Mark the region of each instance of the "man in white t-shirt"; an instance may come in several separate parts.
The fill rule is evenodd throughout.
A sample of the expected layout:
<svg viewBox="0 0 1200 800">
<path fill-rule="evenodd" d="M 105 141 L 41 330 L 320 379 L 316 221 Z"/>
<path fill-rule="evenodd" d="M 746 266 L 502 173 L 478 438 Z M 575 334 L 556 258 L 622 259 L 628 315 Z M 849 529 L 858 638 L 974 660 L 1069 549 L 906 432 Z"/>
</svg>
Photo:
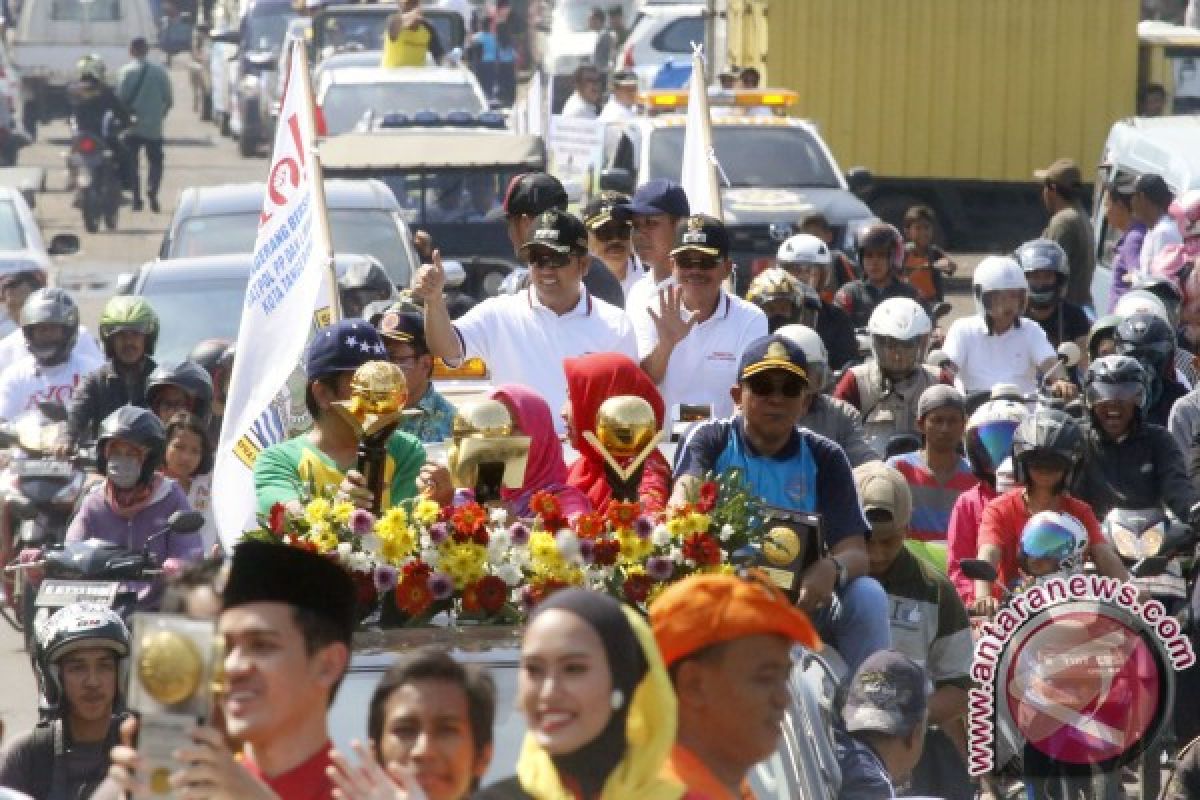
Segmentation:
<svg viewBox="0 0 1200 800">
<path fill-rule="evenodd" d="M 589 250 L 593 257 L 601 261 L 620 283 L 626 297 L 632 286 L 648 273 L 647 268 L 633 250 L 631 237 L 633 228 L 629 213 L 620 208 L 630 202 L 629 196 L 617 192 L 605 191 L 592 200 L 583 210 L 582 219 L 588 231 Z"/>
<path fill-rule="evenodd" d="M 611 95 L 601 112 L 598 119 L 603 123 L 616 122 L 637 117 L 637 100 L 639 84 L 637 73 L 630 71 L 618 71 L 612 75 L 610 82 L 611 86 Z"/>
<path fill-rule="evenodd" d="M 1139 278 L 1144 282 L 1151 278 L 1151 267 L 1159 253 L 1168 245 L 1182 245 L 1183 237 L 1176 222 L 1167 211 L 1174 199 L 1174 194 L 1161 176 L 1153 173 L 1139 175 L 1135 183 L 1131 204 L 1134 217 L 1146 225 L 1147 229 L 1139 255 Z"/>
<path fill-rule="evenodd" d="M 722 287 L 731 272 L 730 241 L 725 225 L 713 217 L 696 214 L 683 219 L 677 226 L 675 247 L 669 252 L 675 285 L 664 287 L 649 307 L 629 310 L 637 336 L 638 355 L 643 369 L 659 387 L 669 414 L 680 404 L 708 406 L 714 418 L 731 416 L 735 407 L 728 388 L 737 383 L 737 366 L 746 345 L 768 333 L 767 316 L 757 307 L 725 292 Z"/>
<path fill-rule="evenodd" d="M 520 253 L 528 261 L 532 285 L 518 293 L 489 298 L 452 323 L 443 296 L 445 276 L 437 252 L 433 264 L 420 267 L 412 291 L 425 301 L 425 335 L 430 352 L 454 365 L 467 356 L 480 356 L 487 363 L 494 383 L 520 383 L 538 392 L 555 412 L 562 408 L 566 400 L 566 381 L 562 366 L 565 358 L 595 352 L 617 352 L 636 358 L 636 342 L 630 322 L 622 310 L 591 296 L 581 283 L 588 266 L 587 233 L 581 221 L 567 212 L 552 210 L 539 214 Z M 556 425 L 563 426 L 556 413 Z"/>
<path fill-rule="evenodd" d="M 79 314 L 75 303 L 63 289 L 39 289 L 28 298 L 22 311 L 22 332 L 28 343 L 29 353 L 6 367 L 0 375 L 0 419 L 12 420 L 24 412 L 36 409 L 39 402 L 53 402 L 68 406 L 75 389 L 86 375 L 103 364 L 103 359 L 76 353 L 76 342 L 79 331 Z"/>
<path fill-rule="evenodd" d="M 640 311 L 655 301 L 658 291 L 664 287 L 664 283 L 672 280 L 671 250 L 675 245 L 675 234 L 679 221 L 691 213 L 686 193 L 680 184 L 667 179 L 652 179 L 637 189 L 631 202 L 622 208 L 630 215 L 633 227 L 633 243 L 635 251 L 649 272 L 626 291 L 626 311 Z"/>
<path fill-rule="evenodd" d="M 1058 363 L 1055 351 L 1040 324 L 1021 316 L 1028 302 L 1028 285 L 1022 268 L 1014 258 L 1007 256 L 988 256 L 981 261 L 974 271 L 973 284 L 977 315 L 956 320 L 950 327 L 942 349 L 957 370 L 956 385 L 966 394 L 991 390 L 996 384 L 1015 384 L 1024 395 L 1035 393 L 1039 387 L 1039 376 L 1044 376 Z M 1069 380 L 1061 379 L 1053 383 L 1054 394 L 1069 398 L 1074 396 L 1076 388 Z"/>
</svg>

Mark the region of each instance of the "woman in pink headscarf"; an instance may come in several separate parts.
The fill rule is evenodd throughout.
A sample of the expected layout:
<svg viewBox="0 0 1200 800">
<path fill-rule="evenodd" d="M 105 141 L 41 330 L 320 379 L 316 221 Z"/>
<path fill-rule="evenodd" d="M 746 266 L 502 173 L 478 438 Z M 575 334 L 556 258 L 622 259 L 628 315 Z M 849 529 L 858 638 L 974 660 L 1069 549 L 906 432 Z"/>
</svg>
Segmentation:
<svg viewBox="0 0 1200 800">
<path fill-rule="evenodd" d="M 562 447 L 554 427 L 552 412 L 544 399 L 530 388 L 515 384 L 504 384 L 492 390 L 488 397 L 498 400 L 507 407 L 520 434 L 530 437 L 531 441 L 523 484 L 520 489 L 503 489 L 502 497 L 511 514 L 521 517 L 533 516 L 529 505 L 534 494 L 541 491 L 549 492 L 558 498 L 564 518 L 578 513 L 591 511 L 591 505 L 585 493 L 567 484 L 567 470 L 562 453 Z"/>
</svg>

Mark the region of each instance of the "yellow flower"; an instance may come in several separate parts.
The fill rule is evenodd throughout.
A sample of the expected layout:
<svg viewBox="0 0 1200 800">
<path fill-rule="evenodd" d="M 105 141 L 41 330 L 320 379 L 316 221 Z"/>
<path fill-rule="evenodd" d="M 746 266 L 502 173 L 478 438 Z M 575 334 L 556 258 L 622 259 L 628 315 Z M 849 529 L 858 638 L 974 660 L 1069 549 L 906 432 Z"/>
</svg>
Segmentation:
<svg viewBox="0 0 1200 800">
<path fill-rule="evenodd" d="M 316 497 L 309 502 L 305 508 L 305 518 L 311 527 L 326 522 L 331 512 L 331 504 L 326 498 L 320 497 Z"/>
<path fill-rule="evenodd" d="M 324 554 L 334 550 L 338 547 L 339 541 L 337 535 L 327 523 L 321 522 L 314 525 L 310 530 L 307 537 L 317 548 L 318 552 Z"/>
<path fill-rule="evenodd" d="M 648 539 L 641 539 L 634 532 L 621 530 L 616 533 L 620 546 L 621 561 L 626 564 L 640 563 L 653 552 L 653 543 Z"/>
<path fill-rule="evenodd" d="M 689 525 L 689 518 L 685 516 L 679 516 L 668 519 L 666 523 L 668 530 L 673 538 L 681 539 L 690 532 Z"/>
<path fill-rule="evenodd" d="M 710 519 L 708 515 L 702 513 L 694 512 L 688 515 L 687 522 L 689 533 L 703 533 L 707 531 L 710 525 Z"/>
<path fill-rule="evenodd" d="M 439 569 L 453 578 L 456 589 L 460 590 L 484 577 L 487 558 L 487 548 L 471 543 L 460 544 L 451 542 L 440 548 Z"/>
<path fill-rule="evenodd" d="M 413 516 L 414 520 L 423 525 L 430 525 L 437 521 L 440 515 L 441 510 L 439 505 L 436 501 L 427 498 L 419 501 L 415 506 L 413 510 Z"/>
<path fill-rule="evenodd" d="M 382 539 L 390 538 L 405 534 L 410 535 L 407 514 L 402 506 L 394 506 L 383 513 L 375 527 L 375 533 Z"/>
<path fill-rule="evenodd" d="M 333 505 L 331 513 L 334 520 L 338 523 L 344 525 L 349 523 L 350 517 L 355 508 L 354 505 L 346 501 L 338 501 Z"/>
<path fill-rule="evenodd" d="M 393 507 L 385 512 L 375 526 L 375 532 L 379 542 L 379 555 L 387 562 L 398 566 L 402 560 L 411 555 L 417 541 L 407 522 L 407 515 L 402 507 Z"/>
</svg>

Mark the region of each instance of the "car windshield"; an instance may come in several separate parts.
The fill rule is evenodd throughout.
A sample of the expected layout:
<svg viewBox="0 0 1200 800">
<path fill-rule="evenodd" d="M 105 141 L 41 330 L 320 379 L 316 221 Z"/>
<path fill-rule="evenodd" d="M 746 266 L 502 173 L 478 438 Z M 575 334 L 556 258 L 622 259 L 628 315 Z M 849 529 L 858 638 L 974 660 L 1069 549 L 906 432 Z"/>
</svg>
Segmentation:
<svg viewBox="0 0 1200 800">
<path fill-rule="evenodd" d="M 379 116 L 396 111 L 410 116 L 420 111 L 432 111 L 442 114 L 452 111 L 465 111 L 476 115 L 487 109 L 469 84 L 405 82 L 397 82 L 350 84 L 333 84 L 325 93 L 322 104 L 328 136 L 332 136 L 351 131 L 368 110 Z"/>
<path fill-rule="evenodd" d="M 143 286 L 142 294 L 154 309 L 162 323 L 155 356 L 162 363 L 172 363 L 185 359 L 196 343 L 209 338 L 224 338 L 236 341 L 248 276 L 210 277 L 192 277 L 187 280 L 160 279 L 161 272 L 152 273 Z M 203 308 L 203 313 L 197 313 L 197 308 Z"/>
<path fill-rule="evenodd" d="M 583 32 L 589 30 L 589 20 L 596 8 L 606 12 L 611 6 L 618 6 L 622 7 L 624 24 L 628 27 L 635 18 L 634 10 L 635 2 L 631 0 L 622 0 L 618 3 L 607 2 L 601 3 L 588 0 L 569 0 L 555 9 L 557 13 L 569 32 Z M 605 13 L 605 27 L 607 27 L 608 17 Z"/>
<path fill-rule="evenodd" d="M 396 174 L 378 176 L 392 191 L 409 225 L 495 222 L 502 222 L 504 218 L 503 205 L 504 192 L 515 175 L 526 172 L 524 167 L 508 170 L 461 172 Z"/>
<path fill-rule="evenodd" d="M 799 127 L 781 127 L 727 126 L 715 125 L 713 129 L 713 143 L 720 166 L 731 187 L 791 188 L 838 188 L 840 184 L 832 165 L 813 136 Z M 680 181 L 685 129 L 681 126 L 657 129 L 649 139 L 649 178 L 665 178 Z"/>
<path fill-rule="evenodd" d="M 264 14 L 247 17 L 243 34 L 243 49 L 247 51 L 260 52 L 276 52 L 280 50 L 290 21 L 296 16 L 292 12 L 282 10 L 278 13 Z"/>
<path fill-rule="evenodd" d="M 401 239 L 402 232 L 390 212 L 380 209 L 329 209 L 329 218 L 335 252 L 372 255 L 382 263 L 393 283 L 402 287 L 408 286 L 412 270 L 408 257 L 408 249 Z M 258 228 L 258 212 L 196 216 L 183 221 L 168 256 L 172 258 L 248 253 L 252 252 Z"/>
<path fill-rule="evenodd" d="M 27 247 L 27 243 L 20 217 L 14 204 L 10 201 L 0 201 L 0 250 L 20 250 Z"/>
<path fill-rule="evenodd" d="M 355 47 L 367 50 L 381 50 L 387 21 L 394 9 L 389 8 L 378 13 L 359 13 L 340 15 L 324 15 L 319 19 L 317 35 L 318 43 L 322 48 L 331 47 L 337 49 Z"/>
<path fill-rule="evenodd" d="M 80 21 L 85 19 L 96 22 L 119 22 L 122 18 L 120 0 L 54 0 L 50 5 L 50 19 L 56 21 Z"/>
</svg>

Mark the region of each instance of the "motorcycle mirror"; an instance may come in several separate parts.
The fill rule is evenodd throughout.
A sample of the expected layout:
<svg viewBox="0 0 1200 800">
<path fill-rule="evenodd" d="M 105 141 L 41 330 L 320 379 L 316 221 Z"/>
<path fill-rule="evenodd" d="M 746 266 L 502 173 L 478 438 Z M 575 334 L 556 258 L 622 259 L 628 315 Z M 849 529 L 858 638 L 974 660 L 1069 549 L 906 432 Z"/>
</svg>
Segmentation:
<svg viewBox="0 0 1200 800">
<path fill-rule="evenodd" d="M 445 287 L 457 289 L 465 283 L 467 275 L 464 267 L 461 261 L 453 260 L 445 260 L 443 263 L 443 269 L 445 273 Z"/>
<path fill-rule="evenodd" d="M 982 559 L 973 558 L 960 560 L 959 565 L 961 572 L 967 577 L 973 580 L 979 580 L 983 581 L 994 582 L 998 575 L 996 567 L 989 562 Z"/>
<path fill-rule="evenodd" d="M 62 422 L 66 421 L 68 417 L 66 408 L 62 403 L 42 401 L 38 403 L 38 410 L 46 419 L 52 422 Z"/>
<path fill-rule="evenodd" d="M 1131 575 L 1136 578 L 1150 577 L 1160 575 L 1165 571 L 1169 561 L 1168 557 L 1160 556 L 1152 556 L 1143 559 L 1134 564 L 1129 571 Z"/>
<path fill-rule="evenodd" d="M 172 533 L 189 534 L 199 531 L 205 525 L 205 520 L 204 516 L 201 512 L 193 511 L 177 511 L 168 518 L 168 528 Z"/>
<path fill-rule="evenodd" d="M 953 310 L 951 304 L 947 302 L 939 302 L 932 307 L 930 315 L 935 324 Z"/>
<path fill-rule="evenodd" d="M 1075 367 L 1080 362 L 1082 355 L 1079 347 L 1073 342 L 1068 341 L 1061 344 L 1057 350 L 1058 358 L 1069 368 Z"/>
<path fill-rule="evenodd" d="M 889 438 L 885 450 L 885 460 L 897 455 L 914 452 L 920 450 L 921 446 L 921 440 L 916 434 L 896 434 Z"/>
<path fill-rule="evenodd" d="M 15 446 L 18 442 L 19 437 L 14 431 L 7 426 L 0 426 L 0 448 L 7 448 Z"/>
</svg>

